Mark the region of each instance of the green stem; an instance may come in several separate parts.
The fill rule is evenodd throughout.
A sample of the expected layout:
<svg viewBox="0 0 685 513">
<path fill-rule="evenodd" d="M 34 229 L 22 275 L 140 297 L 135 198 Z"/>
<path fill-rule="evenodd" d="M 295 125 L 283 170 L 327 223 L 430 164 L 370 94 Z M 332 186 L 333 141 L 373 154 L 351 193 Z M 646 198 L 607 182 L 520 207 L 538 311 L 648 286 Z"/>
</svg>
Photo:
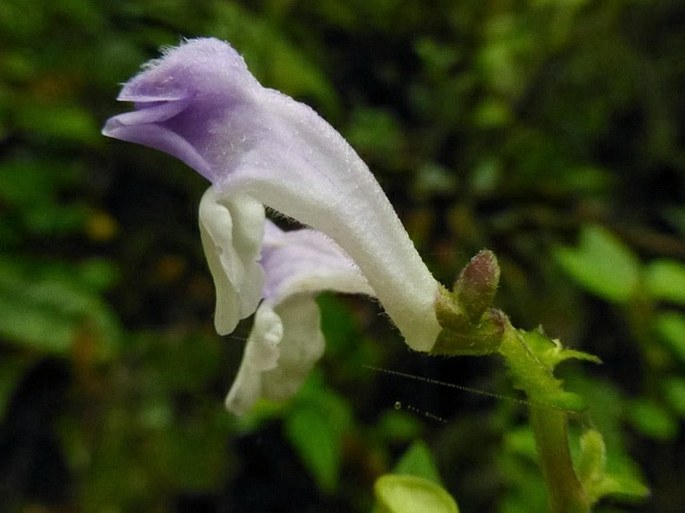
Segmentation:
<svg viewBox="0 0 685 513">
<path fill-rule="evenodd" d="M 567 427 L 568 413 L 563 410 L 534 405 L 530 405 L 530 420 L 536 442 L 539 457 L 539 461 L 549 494 L 550 509 L 552 513 L 590 513 L 590 502 L 577 477 L 573 467 L 568 444 L 568 432 Z"/>
<path fill-rule="evenodd" d="M 504 330 L 499 352 L 506 362 L 516 387 L 525 392 L 528 398 L 530 411 L 530 421 L 534 434 L 541 467 L 549 495 L 551 513 L 589 513 L 591 504 L 574 470 L 568 443 L 568 413 L 564 407 L 565 403 L 572 404 L 567 393 L 563 391 L 558 380 L 554 378 L 552 369 L 539 360 L 524 339 L 523 333 L 507 323 Z"/>
</svg>

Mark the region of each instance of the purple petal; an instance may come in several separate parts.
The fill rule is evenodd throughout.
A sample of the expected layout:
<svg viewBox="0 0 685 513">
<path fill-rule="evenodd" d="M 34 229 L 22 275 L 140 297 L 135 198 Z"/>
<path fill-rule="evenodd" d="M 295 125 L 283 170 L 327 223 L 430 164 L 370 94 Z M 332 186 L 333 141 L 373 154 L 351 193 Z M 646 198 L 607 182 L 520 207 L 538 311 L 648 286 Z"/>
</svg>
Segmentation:
<svg viewBox="0 0 685 513">
<path fill-rule="evenodd" d="M 265 233 L 261 261 L 266 277 L 263 293 L 264 300 L 275 306 L 294 295 L 303 293 L 314 294 L 326 290 L 347 293 L 361 293 L 375 297 L 374 292 L 356 264 L 335 242 L 321 233 L 313 230 L 303 229 L 284 232 L 267 220 L 265 227 Z"/>
</svg>

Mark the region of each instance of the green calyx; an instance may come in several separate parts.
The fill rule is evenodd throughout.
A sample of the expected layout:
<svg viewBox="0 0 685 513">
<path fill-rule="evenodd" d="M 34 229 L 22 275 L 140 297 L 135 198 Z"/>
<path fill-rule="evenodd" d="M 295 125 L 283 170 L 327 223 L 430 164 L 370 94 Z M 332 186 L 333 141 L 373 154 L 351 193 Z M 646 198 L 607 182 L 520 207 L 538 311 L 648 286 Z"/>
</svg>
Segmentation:
<svg viewBox="0 0 685 513">
<path fill-rule="evenodd" d="M 482 355 L 494 353 L 498 350 L 506 323 L 506 317 L 501 311 L 491 308 L 495 293 L 498 285 L 500 273 L 495 254 L 488 250 L 483 250 L 477 254 L 461 272 L 451 292 L 444 288 L 441 289 L 435 305 L 437 319 L 442 329 L 431 352 L 437 355 Z"/>
<path fill-rule="evenodd" d="M 579 359 L 598 363 L 599 359 L 586 353 L 563 348 L 560 342 L 549 338 L 539 329 L 526 332 L 513 327 L 504 313 L 491 307 L 499 283 L 500 271 L 495 255 L 490 250 L 483 250 L 473 257 L 458 277 L 451 292 L 442 287 L 435 303 L 436 317 L 442 329 L 431 352 L 435 355 L 460 356 L 466 355 L 475 356 L 497 353 L 504 358 L 515 387 L 524 392 L 531 404 L 569 411 L 583 411 L 586 406 L 581 397 L 576 394 L 563 390 L 563 383 L 554 376 L 554 369 L 560 363 L 569 359 Z"/>
<path fill-rule="evenodd" d="M 500 345 L 506 318 L 500 310 L 490 309 L 483 314 L 477 323 L 471 322 L 461 309 L 450 292 L 443 290 L 440 297 L 436 303 L 436 314 L 442 329 L 431 352 L 432 354 L 453 356 L 462 355 L 484 355 L 497 352 Z"/>
</svg>

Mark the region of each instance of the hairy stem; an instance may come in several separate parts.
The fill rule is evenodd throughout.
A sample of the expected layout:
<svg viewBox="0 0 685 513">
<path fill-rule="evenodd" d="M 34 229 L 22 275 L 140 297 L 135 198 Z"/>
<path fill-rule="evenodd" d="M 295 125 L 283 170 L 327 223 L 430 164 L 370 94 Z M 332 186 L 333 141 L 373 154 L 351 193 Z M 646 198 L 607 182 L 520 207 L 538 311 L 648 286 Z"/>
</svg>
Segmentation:
<svg viewBox="0 0 685 513">
<path fill-rule="evenodd" d="M 568 413 L 562 410 L 535 405 L 530 405 L 530 421 L 535 437 L 539 457 L 539 461 L 549 494 L 550 509 L 552 513 L 590 513 L 590 502 L 578 479 L 574 470 L 569 450 L 567 429 Z"/>
<path fill-rule="evenodd" d="M 551 513 L 589 513 L 591 504 L 574 470 L 568 443 L 568 413 L 565 408 L 565 404 L 572 405 L 574 401 L 570 401 L 569 396 L 561 387 L 561 382 L 553 377 L 553 368 L 538 358 L 532 348 L 528 346 L 523 333 L 509 324 L 505 327 L 499 352 L 506 362 L 515 386 L 526 393 L 529 403 L 531 424 L 534 434 L 541 468 L 549 495 Z"/>
</svg>

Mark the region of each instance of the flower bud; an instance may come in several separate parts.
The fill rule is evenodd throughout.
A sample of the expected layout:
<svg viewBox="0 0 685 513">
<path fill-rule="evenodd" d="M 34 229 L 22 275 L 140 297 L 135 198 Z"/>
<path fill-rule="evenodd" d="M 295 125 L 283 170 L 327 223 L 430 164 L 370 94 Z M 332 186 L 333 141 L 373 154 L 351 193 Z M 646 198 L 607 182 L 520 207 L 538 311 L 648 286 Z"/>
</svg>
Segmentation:
<svg viewBox="0 0 685 513">
<path fill-rule="evenodd" d="M 473 257 L 469 263 L 461 272 L 454 286 L 453 290 L 460 308 L 472 323 L 478 323 L 487 309 L 491 307 L 499 281 L 500 271 L 495 253 L 487 249 L 481 251 Z"/>
</svg>

